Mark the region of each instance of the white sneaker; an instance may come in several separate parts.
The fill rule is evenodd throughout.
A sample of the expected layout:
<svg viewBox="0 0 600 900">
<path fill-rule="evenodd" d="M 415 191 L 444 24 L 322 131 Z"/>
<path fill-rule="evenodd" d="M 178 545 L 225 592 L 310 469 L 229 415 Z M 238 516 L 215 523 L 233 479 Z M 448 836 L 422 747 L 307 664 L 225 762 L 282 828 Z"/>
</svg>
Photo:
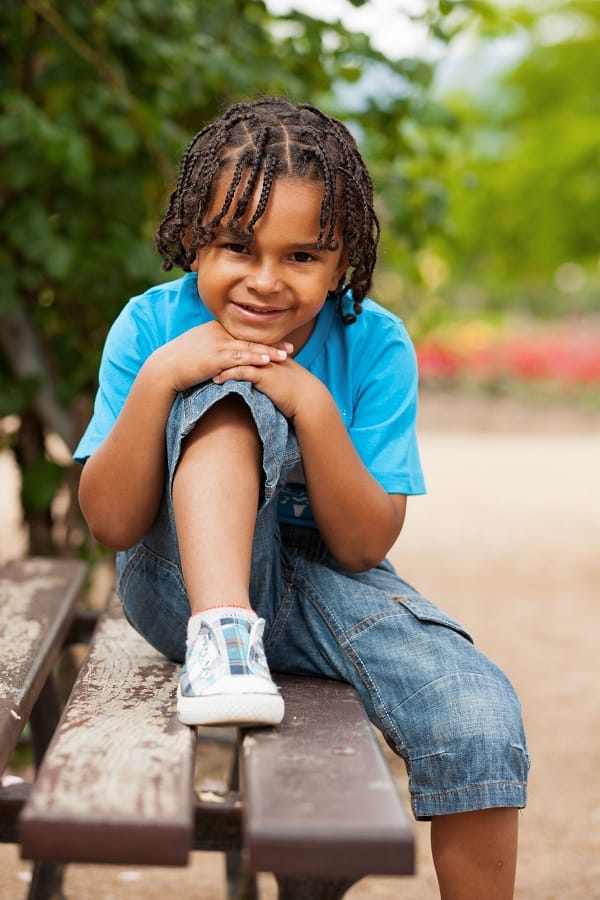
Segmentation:
<svg viewBox="0 0 600 900">
<path fill-rule="evenodd" d="M 281 723 L 284 712 L 284 701 L 271 677 L 265 655 L 262 640 L 265 622 L 257 618 L 250 610 L 248 614 L 238 608 L 222 607 L 191 617 L 188 627 L 186 660 L 180 675 L 177 698 L 178 719 L 186 725 L 274 725 Z"/>
</svg>

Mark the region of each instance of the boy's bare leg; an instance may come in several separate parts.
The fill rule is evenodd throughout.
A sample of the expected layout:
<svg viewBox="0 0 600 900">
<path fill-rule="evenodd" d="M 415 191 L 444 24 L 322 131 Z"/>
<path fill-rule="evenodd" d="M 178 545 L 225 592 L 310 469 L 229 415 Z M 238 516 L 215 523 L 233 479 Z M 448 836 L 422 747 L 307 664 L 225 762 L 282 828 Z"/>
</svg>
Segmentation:
<svg viewBox="0 0 600 900">
<path fill-rule="evenodd" d="M 439 883 L 442 900 L 508 900 L 513 899 L 517 856 L 518 810 L 511 808 L 498 808 L 437 817 L 432 820 L 431 833 L 432 852 Z"/>
<path fill-rule="evenodd" d="M 215 405 L 205 414 L 185 441 L 173 484 L 173 504 L 183 573 L 193 615 L 209 607 L 236 605 L 250 607 L 249 596 L 250 567 L 261 474 L 261 445 L 251 413 L 241 397 L 229 396 Z"/>
</svg>

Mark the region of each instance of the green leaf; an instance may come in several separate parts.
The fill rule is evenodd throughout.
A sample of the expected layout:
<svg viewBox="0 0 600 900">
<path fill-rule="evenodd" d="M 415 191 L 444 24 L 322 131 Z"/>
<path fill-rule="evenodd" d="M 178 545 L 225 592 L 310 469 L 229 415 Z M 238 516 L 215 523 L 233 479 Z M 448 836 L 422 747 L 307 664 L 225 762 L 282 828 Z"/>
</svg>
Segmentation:
<svg viewBox="0 0 600 900">
<path fill-rule="evenodd" d="M 21 495 L 24 511 L 39 511 L 45 509 L 49 506 L 64 477 L 65 469 L 44 458 L 39 458 L 32 463 L 23 470 Z"/>
<path fill-rule="evenodd" d="M 14 272 L 4 264 L 0 263 L 0 313 L 10 312 L 17 305 L 18 299 L 18 286 L 17 279 Z"/>
<path fill-rule="evenodd" d="M 0 370 L 0 417 L 11 415 L 17 415 L 22 413 L 31 407 L 31 400 L 37 389 L 37 379 L 21 379 L 17 381 L 6 373 Z"/>
</svg>

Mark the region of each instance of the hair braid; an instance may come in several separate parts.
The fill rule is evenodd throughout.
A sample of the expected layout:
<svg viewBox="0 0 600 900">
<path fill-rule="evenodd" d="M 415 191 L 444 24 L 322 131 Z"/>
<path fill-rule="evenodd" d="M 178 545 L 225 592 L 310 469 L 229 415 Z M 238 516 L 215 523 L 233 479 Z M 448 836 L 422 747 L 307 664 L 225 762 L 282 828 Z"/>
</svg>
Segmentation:
<svg viewBox="0 0 600 900">
<path fill-rule="evenodd" d="M 255 211 L 247 226 L 248 232 L 252 235 L 255 224 L 263 214 L 266 208 L 272 184 L 277 166 L 277 160 L 275 156 L 268 154 L 265 159 L 263 167 L 263 182 L 260 197 Z"/>
<path fill-rule="evenodd" d="M 218 225 L 230 209 L 236 192 L 242 180 L 242 176 L 247 168 L 249 163 L 249 154 L 244 150 L 239 156 L 221 209 L 213 218 L 210 223 L 210 226 L 214 227 Z"/>
<path fill-rule="evenodd" d="M 349 270 L 347 283 L 343 278 L 332 295 L 345 322 L 353 322 L 361 309 L 361 302 L 370 288 L 380 234 L 379 222 L 374 209 L 372 182 L 353 136 L 344 124 L 309 104 L 294 105 L 282 97 L 266 98 L 234 104 L 221 116 L 201 129 L 191 140 L 184 152 L 176 185 L 170 197 L 167 212 L 155 235 L 155 242 L 166 270 L 176 265 L 189 272 L 199 248 L 209 244 L 224 216 L 229 216 L 229 224 L 235 226 L 242 221 L 259 185 L 260 193 L 254 212 L 245 226 L 249 236 L 266 209 L 274 180 L 293 176 L 323 183 L 323 189 L 317 245 L 328 250 L 337 250 L 336 232 L 341 236 Z M 216 184 L 222 179 L 229 179 L 222 209 L 208 218 Z M 344 312 L 344 302 L 351 297 L 353 312 Z"/>
<path fill-rule="evenodd" d="M 241 219 L 245 212 L 249 201 L 254 192 L 260 172 L 260 166 L 264 151 L 269 135 L 269 130 L 266 126 L 258 135 L 255 146 L 254 162 L 244 190 L 238 204 L 234 215 L 230 221 L 233 223 Z M 251 230 L 249 225 L 248 231 Z"/>
<path fill-rule="evenodd" d="M 324 194 L 320 216 L 320 231 L 317 241 L 318 246 L 322 245 L 326 227 L 329 223 L 329 231 L 323 245 L 329 249 L 338 249 L 334 236 L 337 220 L 335 175 L 332 171 L 327 154 L 327 149 L 321 135 L 313 130 L 307 130 L 307 134 L 312 134 L 315 141 L 315 154 L 320 161 L 323 173 L 324 187 Z"/>
</svg>

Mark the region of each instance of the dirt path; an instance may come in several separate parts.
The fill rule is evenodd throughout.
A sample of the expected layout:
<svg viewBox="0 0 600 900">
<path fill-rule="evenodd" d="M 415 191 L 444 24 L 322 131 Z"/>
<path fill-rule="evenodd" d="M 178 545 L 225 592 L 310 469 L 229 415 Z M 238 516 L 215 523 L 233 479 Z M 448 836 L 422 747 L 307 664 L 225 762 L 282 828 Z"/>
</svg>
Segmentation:
<svg viewBox="0 0 600 900">
<path fill-rule="evenodd" d="M 464 623 L 482 649 L 495 659 L 511 677 L 522 699 L 533 762 L 529 806 L 522 814 L 517 900 L 592 900 L 600 897 L 600 721 L 598 710 L 600 595 L 600 414 L 528 406 L 520 403 L 425 395 L 422 402 L 421 447 L 430 494 L 410 502 L 408 521 L 392 556 L 402 575 Z M 66 884 L 68 900 L 113 900 L 225 898 L 222 861 L 218 855 L 195 854 L 188 870 L 139 870 L 70 868 Z M 364 879 L 347 894 L 348 900 L 433 900 L 438 896 L 428 850 L 428 825 L 417 824 L 419 873 L 413 879 Z M 0 899 L 20 900 L 26 896 L 27 864 L 20 862 L 14 847 L 0 847 Z M 262 882 L 265 900 L 275 898 L 272 880 L 266 876 Z M 394 761 L 401 790 L 406 790 L 402 766 Z M 0 468 L 4 498 L 7 470 Z M 0 553 L 10 546 L 5 530 Z M 3 509 L 0 522 L 6 524 L 9 510 Z"/>
<path fill-rule="evenodd" d="M 468 626 L 477 643 L 510 675 L 522 700 L 532 760 L 530 802 L 521 819 L 521 842 L 517 897 L 529 900 L 589 900 L 600 897 L 600 721 L 598 699 L 600 668 L 598 648 L 600 575 L 600 418 L 554 410 L 535 410 L 516 404 L 462 404 L 444 409 L 437 397 L 423 407 L 422 449 L 430 494 L 412 502 L 406 531 L 395 549 L 394 558 L 401 572 Z M 424 859 L 421 877 L 400 895 L 408 900 L 423 900 L 437 896 L 428 877 L 430 863 Z M 453 412 L 458 427 L 449 428 Z"/>
</svg>

